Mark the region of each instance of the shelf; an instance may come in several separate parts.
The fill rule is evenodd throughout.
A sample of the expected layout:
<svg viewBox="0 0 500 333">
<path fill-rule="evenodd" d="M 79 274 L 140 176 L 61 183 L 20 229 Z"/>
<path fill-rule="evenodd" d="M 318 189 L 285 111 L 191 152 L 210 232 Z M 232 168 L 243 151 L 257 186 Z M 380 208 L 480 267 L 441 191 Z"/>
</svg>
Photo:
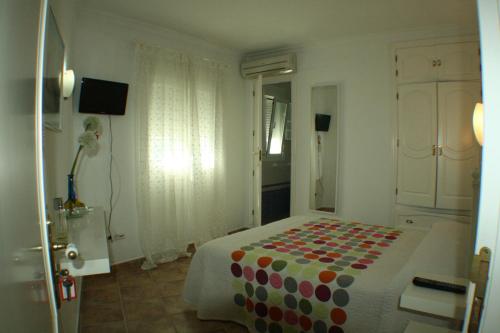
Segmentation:
<svg viewBox="0 0 500 333">
<path fill-rule="evenodd" d="M 415 286 L 410 282 L 401 296 L 400 303 L 401 308 L 417 311 L 453 319 L 463 320 L 465 315 L 466 307 L 467 293 L 463 294 L 459 294 Z M 461 284 L 467 286 L 469 285 L 469 281 L 465 279 L 426 273 L 424 274 L 416 274 L 416 276 L 452 283 Z"/>
<path fill-rule="evenodd" d="M 99 207 L 95 207 L 86 215 L 80 218 L 68 219 L 68 235 L 69 242 L 75 244 L 79 252 L 78 258 L 74 260 L 70 260 L 61 255 L 58 259 L 62 269 L 68 269 L 72 276 L 80 276 L 100 274 L 110 272 L 110 266 L 108 244 L 106 236 L 105 221 L 105 216 L 103 208 Z"/>
</svg>

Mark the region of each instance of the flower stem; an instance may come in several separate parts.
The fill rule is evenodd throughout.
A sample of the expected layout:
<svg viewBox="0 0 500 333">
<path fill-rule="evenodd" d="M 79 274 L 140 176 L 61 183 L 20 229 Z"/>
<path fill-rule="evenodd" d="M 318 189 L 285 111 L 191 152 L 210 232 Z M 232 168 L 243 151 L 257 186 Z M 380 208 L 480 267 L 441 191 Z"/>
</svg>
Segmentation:
<svg viewBox="0 0 500 333">
<path fill-rule="evenodd" d="M 72 166 L 70 174 L 73 175 L 74 175 L 75 170 L 79 156 L 83 148 L 82 144 L 81 146 L 80 144 L 78 151 L 76 155 L 73 163 Z"/>
<path fill-rule="evenodd" d="M 70 174 L 73 175 L 75 175 L 74 174 L 76 167 L 79 156 L 83 148 L 83 147 L 81 144 L 78 149 L 78 151 L 76 155 L 73 163 L 72 166 Z M 85 129 L 85 131 L 87 131 L 90 125 L 87 125 Z"/>
</svg>

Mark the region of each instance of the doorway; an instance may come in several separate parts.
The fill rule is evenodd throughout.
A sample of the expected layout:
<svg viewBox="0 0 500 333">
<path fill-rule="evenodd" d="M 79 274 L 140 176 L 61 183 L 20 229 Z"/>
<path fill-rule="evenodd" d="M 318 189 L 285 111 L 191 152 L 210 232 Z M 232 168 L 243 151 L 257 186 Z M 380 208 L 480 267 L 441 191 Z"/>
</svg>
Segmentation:
<svg viewBox="0 0 500 333">
<path fill-rule="evenodd" d="M 261 220 L 262 225 L 270 223 L 290 216 L 291 182 L 291 109 L 292 105 L 291 100 L 291 82 L 262 84 L 262 153 Z"/>
</svg>

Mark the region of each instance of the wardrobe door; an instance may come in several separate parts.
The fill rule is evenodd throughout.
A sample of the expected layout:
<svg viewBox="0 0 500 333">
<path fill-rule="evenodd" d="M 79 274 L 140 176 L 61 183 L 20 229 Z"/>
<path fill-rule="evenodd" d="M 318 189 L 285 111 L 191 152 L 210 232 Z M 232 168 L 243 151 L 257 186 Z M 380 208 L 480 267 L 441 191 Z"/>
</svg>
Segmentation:
<svg viewBox="0 0 500 333">
<path fill-rule="evenodd" d="M 446 209 L 468 210 L 472 209 L 472 196 L 473 192 L 472 181 L 472 173 L 474 169 L 479 167 L 480 147 L 475 139 L 472 124 L 472 115 L 476 103 L 481 101 L 481 84 L 477 82 L 447 82 L 438 84 L 438 125 L 439 129 L 438 142 L 438 175 L 436 207 Z"/>
<path fill-rule="evenodd" d="M 437 59 L 438 63 L 438 75 L 439 81 L 473 80 L 479 80 L 481 75 L 480 70 L 480 59 L 479 44 L 476 42 L 463 42 L 465 43 L 445 44 L 436 46 Z"/>
<path fill-rule="evenodd" d="M 437 80 L 437 70 L 436 51 L 434 46 L 419 47 L 401 48 L 396 51 L 397 83 L 400 84 L 405 83 L 428 82 Z"/>
<path fill-rule="evenodd" d="M 397 202 L 401 204 L 428 207 L 435 207 L 436 182 L 436 151 L 435 146 L 437 139 L 437 100 L 436 83 L 402 85 L 398 89 L 398 137 Z"/>
</svg>

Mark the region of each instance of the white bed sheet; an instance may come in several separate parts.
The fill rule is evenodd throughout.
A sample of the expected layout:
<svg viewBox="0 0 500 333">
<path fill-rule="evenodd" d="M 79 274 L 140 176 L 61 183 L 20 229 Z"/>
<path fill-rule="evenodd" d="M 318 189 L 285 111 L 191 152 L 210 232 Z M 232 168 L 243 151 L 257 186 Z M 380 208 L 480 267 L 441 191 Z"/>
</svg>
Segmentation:
<svg viewBox="0 0 500 333">
<path fill-rule="evenodd" d="M 415 230 L 405 230 L 402 235 L 380 259 L 356 279 L 348 308 L 349 319 L 343 327 L 345 333 L 361 333 L 365 332 L 392 333 L 403 332 L 409 320 L 418 320 L 442 326 L 447 325 L 446 321 L 426 317 L 398 309 L 400 294 L 411 280 L 416 272 L 429 272 L 446 275 L 462 276 L 464 272 L 463 254 L 466 248 L 465 237 L 466 225 L 451 221 L 444 221 L 434 225 L 430 232 Z M 201 247 L 194 256 L 188 273 L 184 290 L 184 299 L 195 306 L 200 319 L 229 320 L 246 325 L 244 318 L 239 318 L 235 309 L 232 286 L 234 279 L 229 268 L 231 264 L 231 253 L 242 246 L 274 235 L 288 229 L 300 226 L 318 218 L 309 216 L 295 216 L 262 227 L 249 230 L 208 242 Z M 250 331 L 255 333 L 255 328 L 249 326 Z"/>
</svg>

